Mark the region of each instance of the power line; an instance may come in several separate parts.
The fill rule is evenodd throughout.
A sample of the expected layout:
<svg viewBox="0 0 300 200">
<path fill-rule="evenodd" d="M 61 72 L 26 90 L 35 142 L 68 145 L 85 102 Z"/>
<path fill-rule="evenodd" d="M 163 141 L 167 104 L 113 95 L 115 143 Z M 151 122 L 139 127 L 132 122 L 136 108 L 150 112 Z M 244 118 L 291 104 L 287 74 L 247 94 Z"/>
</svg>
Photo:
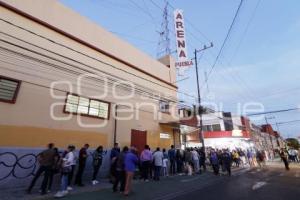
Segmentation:
<svg viewBox="0 0 300 200">
<path fill-rule="evenodd" d="M 153 81 L 149 80 L 127 71 L 108 63 L 88 55 L 72 48 L 60 43 L 56 42 L 53 40 L 43 36 L 35 33 L 20 26 L 14 24 L 10 22 L 3 19 L 0 19 L 2 21 L 16 27 L 21 29 L 32 34 L 42 38 L 55 44 L 63 47 L 80 54 L 84 56 L 88 57 L 101 63 L 119 70 L 134 76 L 141 79 L 145 80 L 158 85 L 165 88 L 172 90 L 173 90 L 184 95 L 192 97 L 196 99 L 196 97 L 183 92 L 181 92 L 172 88 L 166 87 L 160 84 Z M 54 54 L 72 61 L 91 68 L 95 70 L 100 71 L 107 74 L 107 72 L 104 72 L 99 69 L 85 64 L 81 62 L 62 55 L 45 48 L 39 46 L 23 40 L 19 38 L 7 34 L 3 32 L 0 32 L 3 34 L 13 38 L 31 45 L 44 50 L 50 52 Z M 112 74 L 109 74 L 111 76 L 120 79 L 122 78 L 116 76 Z M 68 63 L 64 63 L 69 65 L 71 65 Z M 132 81 L 126 80 L 124 80 L 130 82 Z M 19 46 L 21 48 L 25 48 L 20 46 Z M 6 42 L 5 40 L 2 41 Z"/>
<path fill-rule="evenodd" d="M 288 109 L 279 110 L 271 111 L 257 113 L 249 114 L 246 116 L 251 116 L 262 115 L 276 113 L 287 112 L 291 111 L 300 110 L 300 108 L 292 108 Z"/>
<path fill-rule="evenodd" d="M 154 23 L 155 19 L 149 11 L 149 10 L 143 8 L 135 2 L 133 0 L 129 0 L 132 4 L 136 6 L 139 10 L 143 12 L 150 17 L 155 25 L 157 24 Z"/>
<path fill-rule="evenodd" d="M 190 21 L 187 17 L 186 19 L 187 23 L 192 27 L 201 35 L 208 41 L 212 41 L 202 32 L 192 23 Z M 235 76 L 231 74 L 229 75 L 232 75 L 232 80 L 237 82 L 240 82 L 246 86 L 246 88 L 249 88 L 246 83 L 242 80 L 242 78 L 238 76 L 238 73 L 236 78 Z M 189 33 L 192 37 L 199 41 L 201 42 L 199 43 L 204 43 L 200 40 L 191 32 L 192 33 Z M 202 87 L 206 84 L 205 83 L 208 84 L 207 82 L 208 80 L 208 76 L 207 76 L 204 83 Z M 254 14 L 257 8 L 259 3 L 256 6 L 255 11 L 253 12 L 252 19 L 254 16 Z M 236 84 L 236 86 L 241 86 L 241 84 Z M 252 91 L 252 89 L 247 89 L 247 91 Z M 171 3 L 170 6 L 174 9 L 175 9 L 173 5 L 172 7 Z M 249 22 L 247 26 L 249 26 L 250 22 Z M 222 75 L 224 79 L 226 77 Z M 238 79 L 239 77 L 240 81 L 238 81 L 237 77 Z M 252 21 L 252 20 L 253 19 L 249 20 Z M 210 50 L 209 52 L 211 53 Z M 243 96 L 242 94 L 241 97 Z M 220 57 L 219 59 L 221 59 Z"/>
<path fill-rule="evenodd" d="M 122 36 L 121 35 L 126 37 L 142 41 L 153 44 L 155 41 L 148 40 L 141 37 L 135 36 L 129 34 L 123 33 L 112 31 L 109 32 Z"/>
<path fill-rule="evenodd" d="M 209 42 L 211 42 L 211 40 L 199 29 L 187 18 L 185 16 L 185 20 L 193 29 L 194 27 L 194 31 L 195 30 L 204 38 Z M 174 9 L 177 9 L 170 3 L 169 2 L 170 7 Z"/>
<path fill-rule="evenodd" d="M 40 59 L 34 58 L 30 56 L 17 52 L 1 47 L 3 49 L 7 51 L 14 52 L 12 53 L 18 54 L 24 57 L 50 66 L 61 71 L 67 72 L 75 75 L 78 75 L 83 74 L 67 68 L 66 68 L 44 61 Z M 49 56 L 45 56 L 44 54 L 38 53 L 38 55 L 43 56 L 49 59 L 59 62 L 68 66 L 71 66 L 82 71 L 86 73 L 92 74 L 96 74 L 95 73 L 94 71 L 87 70 L 71 64 Z M 135 91 L 140 93 L 142 94 L 146 94 L 154 96 L 156 95 L 157 97 L 157 93 L 152 93 L 155 91 L 148 90 L 144 90 L 139 88 L 135 88 Z M 20 46 L 16 45 L 15 45 L 4 40 L 0 39 L 0 41 L 5 42 L 11 45 L 21 48 Z M 26 50 L 33 53 L 37 54 L 37 52 L 23 47 L 22 49 Z M 108 73 L 106 73 L 100 70 L 97 71 L 99 71 L 113 77 L 118 78 L 118 77 L 112 75 Z M 104 82 L 103 81 L 96 78 L 90 77 L 90 79 L 96 79 L 96 81 Z M 176 103 L 178 101 L 176 100 L 167 99 Z M 131 89 L 130 87 L 123 85 L 123 87 Z M 114 82 L 118 82 L 118 81 L 111 79 Z M 125 80 L 120 78 L 118 79 L 123 80 L 123 81 Z M 147 97 L 152 98 L 151 96 L 147 96 Z M 159 100 L 159 98 L 156 98 L 156 100 Z"/>
<path fill-rule="evenodd" d="M 164 86 L 159 83 L 157 83 L 154 81 L 138 76 L 135 74 L 127 71 L 127 70 L 119 68 L 114 65 L 107 63 L 104 61 L 86 54 L 74 49 L 70 47 L 60 43 L 41 35 L 29 30 L 25 28 L 8 21 L 1 18 L 0 20 L 11 25 L 21 29 L 31 34 L 35 35 L 44 39 L 51 42 L 52 43 L 60 46 L 75 52 L 89 58 L 113 68 L 131 75 L 136 77 L 152 83 L 159 86 L 175 91 L 177 91 L 178 90 L 168 87 Z M 35 46 L 39 48 L 41 48 L 52 53 L 57 54 L 57 53 L 33 44 L 15 37 L 14 38 L 22 41 Z M 79 63 L 83 64 L 82 62 L 72 59 L 72 61 L 79 62 Z M 6 33 L 2 32 L 1 33 L 8 35 Z M 92 66 L 87 66 L 90 67 Z M 129 79 L 128 81 L 130 82 Z M 60 56 L 62 56 L 61 54 Z M 96 69 L 95 67 L 94 69 Z M 98 68 L 97 70 L 99 70 Z"/>
<path fill-rule="evenodd" d="M 232 61 L 236 55 L 246 35 L 249 29 L 250 25 L 252 22 L 254 18 L 258 8 L 260 4 L 261 0 L 258 0 L 254 9 L 249 20 L 243 33 L 242 32 L 242 36 L 239 41 L 236 49 L 229 63 L 232 63 Z"/>
<path fill-rule="evenodd" d="M 207 77 L 209 78 L 214 69 L 215 68 L 218 61 L 222 53 L 227 41 L 228 40 L 235 23 L 238 16 L 241 8 L 244 1 L 245 0 L 241 0 L 239 4 L 238 8 L 235 14 L 231 24 L 229 28 L 225 38 L 214 62 L 212 66 L 211 67 L 210 71 L 208 73 Z M 208 79 L 206 79 L 205 84 L 208 82 Z"/>
<path fill-rule="evenodd" d="M 290 120 L 292 121 L 279 122 L 275 124 L 276 126 L 276 124 L 279 125 L 283 125 L 291 123 L 295 123 L 300 122 L 300 120 Z"/>
<path fill-rule="evenodd" d="M 263 96 L 258 97 L 259 99 L 262 98 L 268 98 L 272 96 L 275 96 L 285 94 L 285 95 L 289 93 L 293 93 L 299 90 L 300 90 L 300 87 L 298 87 L 294 88 L 285 90 L 280 90 L 276 92 L 272 93 L 266 94 Z"/>
</svg>

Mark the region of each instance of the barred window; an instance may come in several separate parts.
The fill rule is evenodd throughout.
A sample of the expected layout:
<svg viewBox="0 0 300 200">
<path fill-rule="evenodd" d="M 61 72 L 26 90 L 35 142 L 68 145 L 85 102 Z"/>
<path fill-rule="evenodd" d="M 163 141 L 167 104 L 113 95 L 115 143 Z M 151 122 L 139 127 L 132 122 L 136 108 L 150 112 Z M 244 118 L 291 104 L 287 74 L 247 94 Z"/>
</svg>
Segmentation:
<svg viewBox="0 0 300 200">
<path fill-rule="evenodd" d="M 108 119 L 109 117 L 109 111 L 110 103 L 99 100 L 83 97 L 73 94 L 68 94 L 67 97 L 65 109 L 65 112 L 69 113 L 80 114 L 85 116 L 98 117 L 96 118 Z"/>
<path fill-rule="evenodd" d="M 0 101 L 3 102 L 11 103 L 15 103 L 16 101 L 17 96 L 21 82 L 21 81 L 5 77 L 0 76 Z"/>
</svg>

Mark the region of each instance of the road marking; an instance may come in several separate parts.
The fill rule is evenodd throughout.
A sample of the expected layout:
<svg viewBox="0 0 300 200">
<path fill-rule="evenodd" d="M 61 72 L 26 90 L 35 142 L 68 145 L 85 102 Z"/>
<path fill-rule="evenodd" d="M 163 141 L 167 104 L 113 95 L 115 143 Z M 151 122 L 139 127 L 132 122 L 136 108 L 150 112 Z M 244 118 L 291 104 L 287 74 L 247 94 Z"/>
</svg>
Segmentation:
<svg viewBox="0 0 300 200">
<path fill-rule="evenodd" d="M 268 183 L 264 182 L 257 182 L 257 183 L 253 185 L 252 190 L 256 190 L 262 187 Z"/>
<path fill-rule="evenodd" d="M 201 177 L 197 177 L 193 178 L 181 180 L 181 182 L 189 182 L 194 181 L 200 178 Z"/>
<path fill-rule="evenodd" d="M 299 178 L 300 176 L 298 171 L 295 175 L 296 178 Z"/>
</svg>

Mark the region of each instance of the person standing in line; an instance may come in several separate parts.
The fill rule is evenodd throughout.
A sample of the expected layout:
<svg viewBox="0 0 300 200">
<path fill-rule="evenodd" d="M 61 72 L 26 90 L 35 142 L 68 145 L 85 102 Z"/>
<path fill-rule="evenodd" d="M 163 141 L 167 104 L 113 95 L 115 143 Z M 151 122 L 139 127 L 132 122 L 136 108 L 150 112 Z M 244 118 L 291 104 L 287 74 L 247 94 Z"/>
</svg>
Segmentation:
<svg viewBox="0 0 300 200">
<path fill-rule="evenodd" d="M 77 185 L 81 187 L 85 185 L 82 182 L 82 178 L 86 164 L 86 160 L 88 156 L 87 151 L 88 147 L 89 149 L 89 144 L 86 144 L 80 149 L 79 154 L 79 164 L 77 174 L 75 180 L 75 185 Z"/>
<path fill-rule="evenodd" d="M 219 160 L 217 154 L 214 149 L 212 149 L 210 155 L 210 161 L 215 175 L 219 175 Z"/>
<path fill-rule="evenodd" d="M 201 174 L 201 167 L 203 167 L 203 171 L 205 172 L 206 170 L 206 165 L 205 160 L 206 162 L 206 155 L 203 147 L 201 147 L 201 149 L 199 151 L 199 171 Z"/>
<path fill-rule="evenodd" d="M 103 146 L 99 146 L 93 153 L 93 173 L 92 184 L 95 185 L 98 183 L 100 182 L 98 181 L 97 180 L 97 176 L 100 168 L 102 164 L 103 156 Z"/>
<path fill-rule="evenodd" d="M 222 169 L 223 169 L 222 157 L 222 153 L 223 153 L 221 149 L 217 149 L 216 152 L 218 159 L 219 167 L 218 165 L 219 169 L 221 168 Z M 225 171 L 221 170 L 221 172 L 220 174 L 220 170 L 219 170 L 219 174 L 222 175 L 223 175 L 223 172 Z"/>
<path fill-rule="evenodd" d="M 67 190 L 70 191 L 74 189 L 71 186 L 72 181 L 74 174 L 76 166 L 77 158 L 74 152 L 75 150 L 75 146 L 73 145 L 71 145 L 69 146 L 70 152 L 66 151 L 63 156 L 64 158 L 66 154 L 69 153 L 73 154 L 73 156 L 71 156 L 72 160 L 70 166 L 71 164 L 71 171 L 72 172 L 68 173 L 68 185 Z"/>
<path fill-rule="evenodd" d="M 184 155 L 185 165 L 186 170 L 187 174 L 187 175 L 191 176 L 192 174 L 192 161 L 193 163 L 192 158 L 192 154 L 190 149 L 188 148 L 187 148 Z"/>
<path fill-rule="evenodd" d="M 195 148 L 193 148 L 192 151 L 192 159 L 194 168 L 194 172 L 195 174 L 199 173 L 199 155 Z"/>
<path fill-rule="evenodd" d="M 142 175 L 143 180 L 147 182 L 149 181 L 149 178 L 148 178 L 151 168 L 152 157 L 152 153 L 149 149 L 149 146 L 147 145 L 145 145 L 145 147 L 140 156 L 141 165 Z"/>
<path fill-rule="evenodd" d="M 175 172 L 176 167 L 175 165 L 176 151 L 174 145 L 171 145 L 171 149 L 169 149 L 168 154 L 168 155 L 170 162 L 170 175 L 175 175 L 176 171 Z"/>
<path fill-rule="evenodd" d="M 115 143 L 113 148 L 111 149 L 110 156 L 111 165 L 110 168 L 110 182 L 113 183 L 115 182 L 116 176 L 116 162 L 115 162 L 117 158 L 120 153 L 119 143 Z"/>
<path fill-rule="evenodd" d="M 59 191 L 53 196 L 56 198 L 61 198 L 67 195 L 68 193 L 68 179 L 70 172 L 71 174 L 72 168 L 72 164 L 75 158 L 75 156 L 73 152 L 74 148 L 71 144 L 70 146 L 68 146 L 66 153 L 63 159 L 62 158 L 61 175 L 61 186 L 60 191 Z"/>
<path fill-rule="evenodd" d="M 180 175 L 182 175 L 183 171 L 183 162 L 184 160 L 182 152 L 181 153 L 180 149 L 177 149 L 176 152 L 176 157 L 177 173 Z"/>
<path fill-rule="evenodd" d="M 158 146 L 156 150 L 153 154 L 154 171 L 154 179 L 155 181 L 159 181 L 160 180 L 160 176 L 161 168 L 163 164 L 163 160 L 164 156 L 162 152 L 161 152 L 159 147 Z"/>
<path fill-rule="evenodd" d="M 250 167 L 255 167 L 253 159 L 253 154 L 251 150 L 247 150 L 247 156 Z"/>
<path fill-rule="evenodd" d="M 258 165 L 260 168 L 264 167 L 264 162 L 265 158 L 264 153 L 263 151 L 257 151 L 256 158 Z"/>
<path fill-rule="evenodd" d="M 55 153 L 54 149 L 54 145 L 53 143 L 49 143 L 47 149 L 38 154 L 37 158 L 40 165 L 40 166 L 33 179 L 28 189 L 27 188 L 27 193 L 31 193 L 31 191 L 35 184 L 37 180 L 41 175 L 43 172 L 44 174 L 44 176 L 41 187 L 41 195 L 45 195 L 47 193 L 47 189 L 49 178 L 51 177 L 52 169 L 52 168 L 54 164 Z"/>
<path fill-rule="evenodd" d="M 168 152 L 167 154 L 165 147 L 163 150 L 163 167 L 162 165 L 163 169 L 163 176 L 168 176 Z M 176 155 L 176 162 L 177 160 L 177 153 Z"/>
<path fill-rule="evenodd" d="M 125 156 L 125 163 L 126 181 L 124 193 L 125 196 L 128 196 L 132 189 L 132 181 L 136 167 L 138 163 L 138 158 L 136 154 L 137 154 L 136 149 L 133 147 L 132 146 L 130 150 Z"/>
<path fill-rule="evenodd" d="M 280 154 L 280 156 L 282 160 L 284 163 L 286 170 L 290 170 L 289 165 L 288 158 L 288 154 L 285 149 L 281 149 Z"/>
<path fill-rule="evenodd" d="M 244 151 L 241 149 L 237 152 L 239 153 L 240 160 L 243 166 L 244 168 L 246 164 L 246 159 Z"/>
<path fill-rule="evenodd" d="M 240 160 L 239 155 L 237 151 L 234 150 L 232 153 L 232 157 L 234 162 L 237 168 L 238 166 L 239 168 Z"/>
<path fill-rule="evenodd" d="M 120 182 L 120 192 L 123 193 L 125 189 L 126 176 L 125 171 L 125 157 L 129 150 L 127 146 L 125 146 L 122 151 L 118 156 L 116 159 L 116 177 L 115 181 L 113 185 L 113 192 L 117 192 L 118 190 L 118 186 Z"/>
<path fill-rule="evenodd" d="M 224 150 L 222 154 L 222 158 L 223 170 L 228 172 L 228 175 L 231 176 L 231 172 L 232 158 L 231 154 L 228 149 L 226 150 Z"/>
<path fill-rule="evenodd" d="M 54 152 L 55 152 L 54 161 L 51 171 L 51 174 L 50 174 L 47 192 L 48 193 L 52 192 L 51 191 L 53 180 L 54 175 L 60 172 L 60 169 L 62 165 L 62 159 L 59 153 L 58 148 L 54 147 L 56 148 L 53 148 Z"/>
<path fill-rule="evenodd" d="M 292 154 L 294 158 L 294 162 L 298 162 L 297 163 L 299 162 L 298 155 L 298 151 L 297 150 L 293 148 L 292 150 Z"/>
</svg>

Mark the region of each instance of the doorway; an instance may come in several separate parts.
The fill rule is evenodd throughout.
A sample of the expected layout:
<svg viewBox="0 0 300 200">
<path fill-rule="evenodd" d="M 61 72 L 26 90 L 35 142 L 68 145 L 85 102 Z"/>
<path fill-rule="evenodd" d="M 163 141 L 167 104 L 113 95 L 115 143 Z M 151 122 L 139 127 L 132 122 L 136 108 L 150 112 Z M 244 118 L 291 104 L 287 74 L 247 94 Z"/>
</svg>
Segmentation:
<svg viewBox="0 0 300 200">
<path fill-rule="evenodd" d="M 137 148 L 139 156 L 142 151 L 143 151 L 144 147 L 147 143 L 147 131 L 144 131 L 132 129 L 131 132 L 131 146 L 133 146 Z"/>
</svg>

